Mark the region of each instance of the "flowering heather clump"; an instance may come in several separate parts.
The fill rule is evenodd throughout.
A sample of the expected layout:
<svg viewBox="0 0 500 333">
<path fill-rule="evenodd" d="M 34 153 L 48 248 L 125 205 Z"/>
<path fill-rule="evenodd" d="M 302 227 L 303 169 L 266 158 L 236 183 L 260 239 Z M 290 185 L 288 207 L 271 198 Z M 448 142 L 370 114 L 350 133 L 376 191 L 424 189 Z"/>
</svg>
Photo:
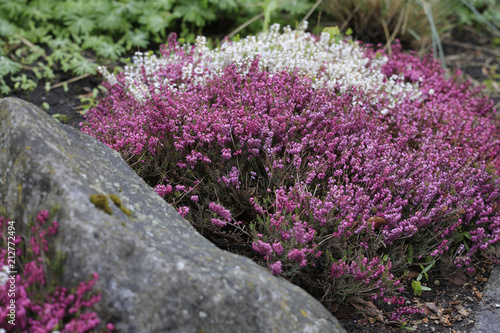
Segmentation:
<svg viewBox="0 0 500 333">
<path fill-rule="evenodd" d="M 324 34 L 318 40 L 303 31 L 286 30 L 281 36 L 275 28 L 268 33 L 223 45 L 220 51 L 210 51 L 200 44 L 190 49 L 171 40 L 162 50 L 162 57 L 139 57 L 135 66 L 116 76 L 108 75 L 108 93 L 88 115 L 83 130 L 119 152 L 156 191 L 177 208 L 190 207 L 182 213 L 201 231 L 223 247 L 229 242 L 248 245 L 235 247 L 243 252 L 251 246 L 257 259 L 274 273 L 299 280 L 312 293 L 322 292 L 324 300 L 342 301 L 354 295 L 399 304 L 393 292 L 401 288 L 399 279 L 411 264 L 437 263 L 444 254 L 455 266 L 471 268 L 471 258 L 477 251 L 486 249 L 500 240 L 500 127 L 490 101 L 456 78 L 445 79 L 438 63 L 431 59 L 421 60 L 412 55 L 403 54 L 397 44 L 390 55 Z"/>
<path fill-rule="evenodd" d="M 234 64 L 239 67 L 260 57 L 259 68 L 274 73 L 282 71 L 295 72 L 299 75 L 311 78 L 313 88 L 338 88 L 343 93 L 352 87 L 363 89 L 369 98 L 370 103 L 376 103 L 380 99 L 383 92 L 389 96 L 387 107 L 392 109 L 398 100 L 405 97 L 418 98 L 418 82 L 408 83 L 399 75 L 384 76 L 380 70 L 389 59 L 381 54 L 371 58 L 367 57 L 363 48 L 357 43 L 338 42 L 334 31 L 326 31 L 318 38 L 306 32 L 307 22 L 301 28 L 295 31 L 286 26 L 282 34 L 279 33 L 280 25 L 274 24 L 268 33 L 248 37 L 238 42 L 224 42 L 219 49 L 211 50 L 206 46 L 206 38 L 200 36 L 191 52 L 184 52 L 174 42 L 162 50 L 162 57 L 158 59 L 155 55 L 138 52 L 134 58 L 134 66 L 126 66 L 119 79 L 104 68 L 99 68 L 109 83 L 114 84 L 119 82 L 124 84 L 137 101 L 142 101 L 151 95 L 151 85 L 157 87 L 169 85 L 173 88 L 185 89 L 190 83 L 202 84 L 221 74 L 228 65 Z M 387 112 L 387 108 L 380 111 Z"/>
<path fill-rule="evenodd" d="M 10 266 L 7 261 L 7 249 L 8 227 L 13 226 L 9 219 L 0 216 L 0 229 L 2 233 L 0 240 L 0 265 L 3 269 L 0 273 L 0 330 L 7 332 L 51 332 L 55 331 L 66 332 L 89 332 L 95 329 L 100 323 L 96 313 L 85 311 L 100 301 L 100 294 L 91 294 L 90 292 L 98 277 L 97 273 L 93 273 L 93 279 L 81 283 L 74 292 L 68 292 L 65 288 L 57 286 L 45 273 L 48 263 L 45 259 L 49 252 L 49 238 L 57 233 L 58 222 L 54 220 L 50 226 L 47 222 L 49 215 L 48 211 L 41 211 L 36 218 L 31 229 L 31 235 L 26 242 L 19 235 L 15 235 L 16 259 L 15 257 L 17 274 L 11 273 Z M 6 306 L 11 304 L 12 290 L 15 290 L 15 320 L 10 316 L 10 309 Z M 15 275 L 15 288 L 11 288 L 11 280 L 7 280 L 11 275 Z M 108 324 L 106 328 L 110 331 L 114 330 L 113 324 Z M 11 320 L 15 325 L 9 324 Z"/>
</svg>

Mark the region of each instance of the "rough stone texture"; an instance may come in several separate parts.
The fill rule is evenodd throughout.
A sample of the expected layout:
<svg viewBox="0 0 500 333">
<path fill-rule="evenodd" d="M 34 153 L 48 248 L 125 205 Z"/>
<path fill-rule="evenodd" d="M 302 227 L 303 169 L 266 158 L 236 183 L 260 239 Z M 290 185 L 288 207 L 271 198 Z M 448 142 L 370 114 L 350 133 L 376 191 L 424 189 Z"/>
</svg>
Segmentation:
<svg viewBox="0 0 500 333">
<path fill-rule="evenodd" d="M 57 205 L 61 208 L 55 218 L 60 222 L 60 231 L 54 242 L 55 247 L 67 254 L 66 267 L 61 283 L 71 287 L 88 278 L 92 272 L 98 272 L 100 277 L 97 288 L 102 289 L 103 299 L 98 310 L 102 319 L 116 323 L 119 332 L 345 332 L 336 319 L 319 303 L 301 289 L 271 274 L 248 259 L 220 250 L 201 236 L 130 169 L 117 153 L 90 137 L 70 127 L 58 124 L 36 106 L 18 99 L 0 99 L 0 211 L 15 220 L 20 229 L 25 228 L 29 215 L 35 216 L 41 209 L 49 209 Z M 132 213 L 131 219 L 112 203 L 113 215 L 109 215 L 94 206 L 89 199 L 90 194 L 116 194 Z"/>
<path fill-rule="evenodd" d="M 482 301 L 475 313 L 475 320 L 476 322 L 472 331 L 470 332 L 479 333 L 487 333 L 500 332 L 500 266 L 496 266 L 492 271 L 490 276 L 483 291 Z"/>
</svg>

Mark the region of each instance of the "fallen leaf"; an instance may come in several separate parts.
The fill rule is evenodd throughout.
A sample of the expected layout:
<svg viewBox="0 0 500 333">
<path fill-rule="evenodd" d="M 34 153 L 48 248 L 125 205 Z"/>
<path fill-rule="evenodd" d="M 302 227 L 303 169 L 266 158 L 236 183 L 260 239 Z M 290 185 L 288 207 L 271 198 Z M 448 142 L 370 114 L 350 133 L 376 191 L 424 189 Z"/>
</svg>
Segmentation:
<svg viewBox="0 0 500 333">
<path fill-rule="evenodd" d="M 462 306 L 458 306 L 457 308 L 457 312 L 463 316 L 469 316 L 469 312 Z"/>
<path fill-rule="evenodd" d="M 424 304 L 426 305 L 426 307 L 436 313 L 439 313 L 440 311 L 440 310 L 434 303 L 428 302 Z"/>
<path fill-rule="evenodd" d="M 381 312 L 372 302 L 368 301 L 366 301 L 358 297 L 352 297 L 349 299 L 349 303 L 356 309 L 363 312 L 364 313 L 369 316 L 373 317 L 377 317 Z"/>
<path fill-rule="evenodd" d="M 467 282 L 467 278 L 465 274 L 463 273 L 460 273 L 453 275 L 448 278 L 448 281 L 456 285 L 463 285 Z"/>
<path fill-rule="evenodd" d="M 450 308 L 445 308 L 447 309 L 443 309 L 442 312 L 444 314 L 449 314 L 454 312 L 454 309 Z"/>
<path fill-rule="evenodd" d="M 367 222 L 369 223 L 373 223 L 373 225 L 375 229 L 383 225 L 387 224 L 387 223 L 384 218 L 376 216 L 374 217 L 369 218 Z"/>
<path fill-rule="evenodd" d="M 337 312 L 339 308 L 339 305 L 336 303 L 334 303 L 330 305 L 329 310 L 329 311 L 333 313 L 333 312 Z"/>
</svg>

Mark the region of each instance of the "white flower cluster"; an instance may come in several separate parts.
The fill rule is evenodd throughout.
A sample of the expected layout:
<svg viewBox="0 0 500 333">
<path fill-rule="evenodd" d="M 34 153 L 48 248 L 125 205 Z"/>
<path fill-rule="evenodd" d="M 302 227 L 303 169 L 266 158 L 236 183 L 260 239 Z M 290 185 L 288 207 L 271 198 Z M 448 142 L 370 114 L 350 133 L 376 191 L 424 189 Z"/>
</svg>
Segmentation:
<svg viewBox="0 0 500 333">
<path fill-rule="evenodd" d="M 384 92 L 391 96 L 388 108 L 393 108 L 398 101 L 408 97 L 415 100 L 420 94 L 417 84 L 404 83 L 403 78 L 395 75 L 387 79 L 380 69 L 388 62 L 387 57 L 380 56 L 370 61 L 365 54 L 363 49 L 358 43 L 335 40 L 328 32 L 323 32 L 318 40 L 305 30 L 307 23 L 297 30 L 293 30 L 289 27 L 284 28 L 281 34 L 279 25 L 273 25 L 268 32 L 246 38 L 236 42 L 224 42 L 219 49 L 211 50 L 207 47 L 205 37 L 197 37 L 192 63 L 185 63 L 178 54 L 173 54 L 168 57 L 159 57 L 137 53 L 133 60 L 134 66 L 127 66 L 124 73 L 129 90 L 137 100 L 141 101 L 149 95 L 144 82 L 142 68 L 149 81 L 158 84 L 160 79 L 153 74 L 163 66 L 170 64 L 183 63 L 183 79 L 191 79 L 195 83 L 202 83 L 218 74 L 227 66 L 231 64 L 241 65 L 259 57 L 260 69 L 272 72 L 296 70 L 298 74 L 311 78 L 315 88 L 332 88 L 339 85 L 342 93 L 354 86 L 372 97 L 374 103 L 380 101 L 379 96 Z M 110 83 L 116 83 L 116 77 L 108 72 L 105 68 L 100 68 L 101 72 Z M 381 112 L 387 113 L 387 109 Z"/>
<path fill-rule="evenodd" d="M 0 286 L 7 284 L 10 273 L 10 271 L 9 267 L 4 265 L 0 271 Z"/>
</svg>

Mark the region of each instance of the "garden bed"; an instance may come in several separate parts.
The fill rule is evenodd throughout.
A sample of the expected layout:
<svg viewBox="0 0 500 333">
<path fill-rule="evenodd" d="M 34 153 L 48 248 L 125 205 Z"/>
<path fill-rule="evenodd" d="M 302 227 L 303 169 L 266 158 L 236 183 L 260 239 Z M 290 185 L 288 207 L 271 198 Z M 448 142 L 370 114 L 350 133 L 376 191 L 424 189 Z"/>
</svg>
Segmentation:
<svg viewBox="0 0 500 333">
<path fill-rule="evenodd" d="M 470 319 L 473 313 L 474 307 L 480 300 L 482 286 L 492 266 L 492 262 L 482 258 L 477 258 L 481 263 L 478 272 L 472 280 L 462 280 L 459 275 L 453 276 L 452 281 L 440 280 L 437 285 L 432 278 L 426 283 L 433 289 L 423 293 L 421 297 L 410 295 L 411 285 L 406 285 L 406 299 L 413 305 L 433 303 L 435 307 L 427 306 L 428 313 L 408 323 L 409 327 L 418 324 L 418 332 L 450 332 L 450 329 L 467 331 L 472 325 Z M 491 41 L 471 38 L 467 34 L 464 41 L 455 39 L 443 42 L 447 57 L 448 65 L 453 68 L 461 68 L 465 76 L 481 82 L 488 78 L 498 83 L 498 69 L 499 57 L 493 49 L 490 53 L 488 46 L 484 46 L 483 41 L 487 45 L 491 45 Z M 80 111 L 78 95 L 90 94 L 98 81 L 94 79 L 87 78 L 70 84 L 67 92 L 63 91 L 63 87 L 54 89 L 47 93 L 40 85 L 32 93 L 16 95 L 40 106 L 45 102 L 50 103 L 49 113 L 63 114 L 70 125 L 77 127 L 82 118 Z M 384 323 L 377 322 L 375 316 L 365 315 L 370 305 L 365 302 L 336 307 L 330 309 L 342 322 L 346 329 L 361 332 L 362 328 L 369 332 L 391 331 L 399 328 L 400 324 L 384 322 Z M 498 105 L 500 92 L 496 90 L 496 85 L 491 83 L 492 97 Z M 451 313 L 463 313 L 458 321 L 459 316 L 451 317 Z M 63 81 L 71 78 L 61 76 L 59 80 Z M 364 312 L 364 315 L 357 315 L 356 312 Z M 472 48 L 470 42 L 476 42 Z"/>
</svg>

